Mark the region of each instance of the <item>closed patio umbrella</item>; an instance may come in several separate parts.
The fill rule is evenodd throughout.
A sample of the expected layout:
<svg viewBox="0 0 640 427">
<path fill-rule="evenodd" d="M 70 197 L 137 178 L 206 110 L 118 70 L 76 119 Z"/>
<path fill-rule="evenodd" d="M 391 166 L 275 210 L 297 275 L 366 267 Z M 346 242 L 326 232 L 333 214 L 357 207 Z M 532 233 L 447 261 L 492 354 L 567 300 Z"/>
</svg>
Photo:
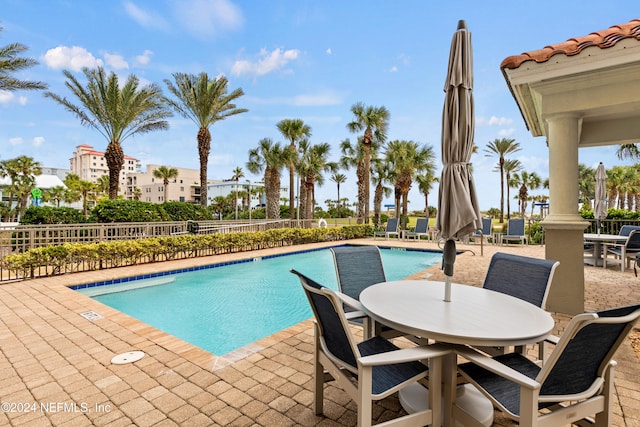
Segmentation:
<svg viewBox="0 0 640 427">
<path fill-rule="evenodd" d="M 595 183 L 595 191 L 594 214 L 596 221 L 597 229 L 597 233 L 600 234 L 601 220 L 605 219 L 607 215 L 606 198 L 606 173 L 605 168 L 602 162 L 600 162 L 596 170 Z"/>
<path fill-rule="evenodd" d="M 473 69 L 471 35 L 467 29 L 465 21 L 461 20 L 452 40 L 447 76 L 445 84 L 445 100 L 443 109 L 441 147 L 443 168 L 440 182 L 436 223 L 440 237 L 446 240 L 443 255 L 443 268 L 445 276 L 445 301 L 451 301 L 451 281 L 456 254 L 455 240 L 464 238 L 482 227 L 475 187 L 470 169 L 470 161 L 474 139 L 474 106 L 472 90 L 473 84 Z"/>
</svg>

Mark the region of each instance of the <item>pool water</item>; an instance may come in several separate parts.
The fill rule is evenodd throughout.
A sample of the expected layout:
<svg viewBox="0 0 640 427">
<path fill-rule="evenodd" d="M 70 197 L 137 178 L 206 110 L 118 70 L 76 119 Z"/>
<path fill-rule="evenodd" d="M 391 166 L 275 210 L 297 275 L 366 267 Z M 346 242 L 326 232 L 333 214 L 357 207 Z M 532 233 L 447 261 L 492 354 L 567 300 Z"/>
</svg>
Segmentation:
<svg viewBox="0 0 640 427">
<path fill-rule="evenodd" d="M 163 277 L 100 287 L 106 290 L 111 286 L 130 287 L 152 285 L 129 290 L 93 296 L 97 300 L 157 328 L 217 355 L 222 355 L 312 317 L 312 313 L 298 279 L 288 271 L 293 268 L 332 289 L 338 289 L 332 256 L 328 249 L 324 249 L 239 263 L 201 270 L 185 272 Z M 398 280 L 425 269 L 441 261 L 441 252 L 387 249 L 381 248 L 384 267 L 388 280 Z M 91 295 L 96 293 L 96 287 L 77 290 Z"/>
</svg>

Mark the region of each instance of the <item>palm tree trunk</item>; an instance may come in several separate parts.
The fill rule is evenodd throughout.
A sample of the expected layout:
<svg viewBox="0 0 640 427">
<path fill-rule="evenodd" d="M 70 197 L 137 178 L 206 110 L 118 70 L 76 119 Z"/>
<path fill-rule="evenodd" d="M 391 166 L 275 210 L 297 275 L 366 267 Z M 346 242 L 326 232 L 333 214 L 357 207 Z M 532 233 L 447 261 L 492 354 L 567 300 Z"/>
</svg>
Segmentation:
<svg viewBox="0 0 640 427">
<path fill-rule="evenodd" d="M 364 161 L 359 161 L 357 167 L 356 173 L 357 177 L 358 196 L 356 213 L 357 219 L 357 224 L 362 224 L 364 220 L 365 190 L 365 184 Z"/>
<path fill-rule="evenodd" d="M 208 194 L 207 187 L 208 157 L 210 153 L 210 148 L 211 136 L 208 128 L 199 128 L 197 139 L 198 141 L 198 147 L 200 166 L 200 195 L 201 199 L 200 202 L 201 206 L 206 207 L 207 205 L 207 198 Z"/>
<path fill-rule="evenodd" d="M 120 144 L 118 141 L 112 140 L 109 143 L 105 152 L 105 157 L 109 171 L 109 199 L 113 200 L 117 198 L 120 179 L 120 175 L 124 162 L 124 153 Z"/>
</svg>

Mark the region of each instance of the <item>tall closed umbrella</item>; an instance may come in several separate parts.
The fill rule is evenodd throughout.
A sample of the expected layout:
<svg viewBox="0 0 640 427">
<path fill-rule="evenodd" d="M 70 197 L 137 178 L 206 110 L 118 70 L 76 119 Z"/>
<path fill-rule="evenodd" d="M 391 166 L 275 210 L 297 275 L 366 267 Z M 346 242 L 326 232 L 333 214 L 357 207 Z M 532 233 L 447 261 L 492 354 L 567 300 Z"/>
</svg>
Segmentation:
<svg viewBox="0 0 640 427">
<path fill-rule="evenodd" d="M 470 158 L 472 153 L 474 136 L 474 106 L 472 90 L 473 86 L 473 69 L 471 35 L 467 29 L 465 21 L 460 20 L 452 41 L 447 76 L 444 89 L 445 93 L 445 100 L 443 109 L 441 146 L 443 167 L 440 183 L 436 224 L 440 237 L 446 240 L 443 255 L 443 268 L 445 276 L 445 301 L 451 301 L 451 280 L 456 254 L 455 239 L 461 239 L 481 228 L 481 222 L 475 187 L 470 169 Z"/>
<path fill-rule="evenodd" d="M 600 162 L 596 170 L 595 183 L 595 192 L 594 215 L 597 227 L 597 233 L 600 234 L 601 220 L 605 219 L 607 215 L 606 198 L 606 173 L 605 168 L 602 162 Z"/>
</svg>

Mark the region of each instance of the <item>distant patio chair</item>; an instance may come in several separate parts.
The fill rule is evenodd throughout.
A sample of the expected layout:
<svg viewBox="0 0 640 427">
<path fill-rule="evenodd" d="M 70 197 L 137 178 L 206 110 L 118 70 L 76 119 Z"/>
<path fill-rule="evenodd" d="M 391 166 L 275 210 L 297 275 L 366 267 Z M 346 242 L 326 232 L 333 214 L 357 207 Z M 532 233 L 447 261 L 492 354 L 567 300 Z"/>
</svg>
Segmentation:
<svg viewBox="0 0 640 427">
<path fill-rule="evenodd" d="M 604 243 L 603 248 L 603 267 L 607 268 L 607 263 L 611 261 L 610 254 L 613 255 L 613 259 L 620 262 L 621 268 L 621 272 L 624 272 L 625 268 L 629 268 L 632 260 L 635 260 L 635 255 L 640 252 L 640 230 L 631 230 L 627 240 L 623 243 Z"/>
<path fill-rule="evenodd" d="M 358 343 L 354 339 L 343 309 L 343 301 L 340 295 L 326 288 L 299 272 L 291 270 L 299 279 L 315 316 L 314 329 L 314 413 L 321 416 L 323 412 L 323 394 L 325 381 L 335 380 L 336 386 L 342 388 L 357 405 L 357 425 L 367 427 L 372 425 L 372 401 L 381 400 L 414 383 L 428 376 L 430 401 L 427 409 L 387 421 L 384 425 L 421 426 L 432 424 L 433 420 L 440 421 L 441 403 L 442 357 L 450 354 L 448 347 L 438 344 L 401 349 L 383 337 L 375 336 Z M 429 368 L 421 361 L 428 362 Z"/>
<path fill-rule="evenodd" d="M 528 242 L 528 237 L 525 232 L 525 220 L 522 218 L 518 218 L 514 219 L 508 219 L 507 234 L 501 236 L 501 243 L 507 243 L 511 241 L 521 242 L 525 246 Z"/>
<path fill-rule="evenodd" d="M 398 229 L 399 225 L 399 218 L 389 218 L 386 225 L 385 230 L 381 231 L 374 231 L 374 238 L 381 237 L 385 237 L 385 239 L 389 239 L 390 236 L 394 235 L 399 238 L 400 237 L 400 233 Z"/>
<path fill-rule="evenodd" d="M 507 416 L 525 426 L 595 425 L 603 427 L 613 425 L 614 387 L 614 368 L 617 364 L 612 358 L 634 326 L 640 316 L 640 304 L 592 313 L 579 314 L 570 321 L 546 363 L 541 365 L 518 353 L 511 353 L 494 357 L 488 357 L 468 347 L 458 346 L 456 352 L 468 362 L 457 366 L 462 377 L 480 389 L 492 402 L 495 407 Z M 473 423 L 454 403 L 453 412 L 454 418 L 465 419 L 465 425 L 481 425 Z"/>
<path fill-rule="evenodd" d="M 416 225 L 414 231 L 405 231 L 404 234 L 405 238 L 409 239 L 411 238 L 419 240 L 424 236 L 428 239 L 430 238 L 430 234 L 428 231 L 428 218 L 418 218 L 416 221 Z"/>
<path fill-rule="evenodd" d="M 470 237 L 474 239 L 479 239 L 484 241 L 488 243 L 488 239 L 493 237 L 492 235 L 493 231 L 492 218 L 482 218 L 482 228 L 474 232 Z"/>
</svg>

